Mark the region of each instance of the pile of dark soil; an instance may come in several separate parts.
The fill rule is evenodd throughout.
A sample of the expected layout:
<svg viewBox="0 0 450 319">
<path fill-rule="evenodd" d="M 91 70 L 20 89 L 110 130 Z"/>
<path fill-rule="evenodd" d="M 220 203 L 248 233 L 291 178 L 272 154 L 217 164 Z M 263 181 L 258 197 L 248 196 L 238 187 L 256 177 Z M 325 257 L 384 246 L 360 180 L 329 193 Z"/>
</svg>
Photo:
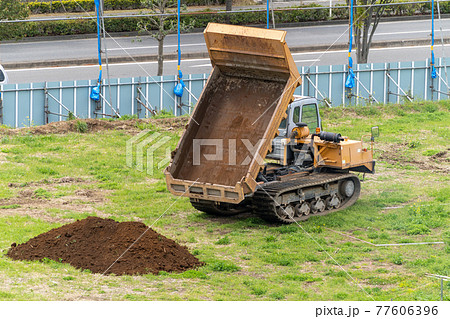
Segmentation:
<svg viewBox="0 0 450 319">
<path fill-rule="evenodd" d="M 172 272 L 181 272 L 199 266 L 203 264 L 184 247 L 152 230 L 142 223 L 138 222 L 117 222 L 111 219 L 104 219 L 96 217 L 90 217 L 52 230 L 31 239 L 27 242 L 19 245 L 13 243 L 6 256 L 16 260 L 41 260 L 45 258 L 70 264 L 77 268 L 88 269 L 95 273 L 127 275 L 151 273 L 156 274 L 161 271 Z M 116 261 L 123 253 L 123 257 Z M 130 248 L 129 247 L 137 240 L 135 244 Z"/>
</svg>

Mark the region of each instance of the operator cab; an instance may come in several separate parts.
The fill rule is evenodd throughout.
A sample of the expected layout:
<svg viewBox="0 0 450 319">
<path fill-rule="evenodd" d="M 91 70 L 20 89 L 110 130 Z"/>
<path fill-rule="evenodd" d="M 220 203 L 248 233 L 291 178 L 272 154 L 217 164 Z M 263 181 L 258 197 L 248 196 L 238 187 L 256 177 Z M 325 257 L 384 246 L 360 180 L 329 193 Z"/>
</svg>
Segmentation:
<svg viewBox="0 0 450 319">
<path fill-rule="evenodd" d="M 7 84 L 8 80 L 7 74 L 6 73 L 2 65 L 0 65 L 0 85 L 3 84 Z"/>
<path fill-rule="evenodd" d="M 285 147 L 283 143 L 285 139 L 289 137 L 293 129 L 297 127 L 297 123 L 305 123 L 308 127 L 311 133 L 315 132 L 317 127 L 322 128 L 322 125 L 320 117 L 318 103 L 317 99 L 310 97 L 294 95 L 294 100 L 288 107 L 286 111 L 287 117 L 281 123 L 278 130 L 279 134 L 272 142 L 272 153 L 267 154 L 266 158 L 276 160 L 283 162 L 284 156 L 290 157 L 290 154 L 284 154 Z"/>
</svg>

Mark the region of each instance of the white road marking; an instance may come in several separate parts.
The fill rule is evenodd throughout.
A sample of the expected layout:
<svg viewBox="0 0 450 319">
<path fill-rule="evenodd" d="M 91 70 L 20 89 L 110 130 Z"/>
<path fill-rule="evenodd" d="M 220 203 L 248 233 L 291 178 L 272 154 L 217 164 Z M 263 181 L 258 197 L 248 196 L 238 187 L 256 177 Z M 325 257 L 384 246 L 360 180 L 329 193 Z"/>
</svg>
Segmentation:
<svg viewBox="0 0 450 319">
<path fill-rule="evenodd" d="M 296 53 L 292 53 L 292 56 L 302 55 L 323 54 L 331 54 L 343 52 L 348 52 L 348 48 L 343 50 L 336 50 L 320 51 L 302 52 Z M 428 48 L 431 46 L 429 45 L 423 45 L 419 46 L 406 46 L 398 47 L 378 48 L 370 48 L 370 51 L 389 50 L 409 49 L 420 48 Z M 441 47 L 443 45 L 435 43 L 435 49 L 437 49 Z M 445 48 L 450 46 L 450 44 L 444 44 Z"/>
<path fill-rule="evenodd" d="M 125 50 L 123 51 L 132 50 L 151 49 L 155 49 L 159 47 L 156 45 L 154 46 L 144 46 L 136 47 L 118 48 L 109 48 L 108 51 L 120 51 Z M 204 43 L 194 43 L 192 44 L 182 44 L 181 47 L 196 46 L 206 46 L 206 44 Z M 164 45 L 164 48 L 175 47 L 177 47 L 177 44 L 173 44 L 175 45 Z"/>
<path fill-rule="evenodd" d="M 399 34 L 403 34 L 426 33 L 431 33 L 431 31 L 429 30 L 418 30 L 416 31 L 403 31 L 395 32 L 379 33 L 375 33 L 374 36 L 391 35 Z M 450 31 L 450 29 L 444 29 L 441 31 Z"/>
<path fill-rule="evenodd" d="M 98 65 L 79 65 L 77 66 L 70 66 L 52 67 L 34 68 L 16 69 L 12 69 L 6 71 L 9 73 L 17 72 L 32 71 L 48 70 L 67 69 L 90 68 L 98 68 Z M 131 64 L 147 65 L 148 64 L 156 64 L 159 62 L 155 61 L 150 61 L 146 62 L 137 62 L 115 63 L 110 63 L 109 66 L 127 66 Z M 205 58 L 203 59 L 190 59 L 182 60 L 182 62 L 203 61 L 209 61 L 209 58 Z M 176 63 L 179 61 L 175 60 L 166 60 L 163 62 L 168 63 Z"/>
<path fill-rule="evenodd" d="M 331 24 L 329 25 L 321 25 L 302 27 L 293 27 L 283 28 L 286 29 L 298 29 L 305 30 L 309 29 L 330 28 L 338 28 L 336 27 L 348 28 L 348 25 L 344 24 Z M 385 22 L 381 22 L 378 27 L 385 25 L 396 24 L 403 24 L 407 25 L 410 22 L 414 23 L 416 25 L 420 23 L 423 24 L 429 25 L 429 20 L 416 20 L 418 21 L 397 21 Z M 450 19 L 441 19 L 442 23 L 449 22 L 450 20 Z"/>
<path fill-rule="evenodd" d="M 192 65 L 188 66 L 192 68 L 199 67 L 209 67 L 207 66 L 211 67 L 212 66 L 211 63 L 206 64 Z"/>
<path fill-rule="evenodd" d="M 321 60 L 319 59 L 308 59 L 306 60 L 294 60 L 295 63 L 308 62 L 318 62 Z"/>
<path fill-rule="evenodd" d="M 423 19 L 425 20 L 417 20 L 413 21 L 411 20 L 409 21 L 415 23 L 413 24 L 422 23 L 428 24 L 431 22 L 427 19 Z M 405 21 L 392 21 L 390 22 L 383 22 L 378 25 L 394 24 L 405 23 Z M 442 22 L 450 21 L 450 19 L 441 19 Z"/>
</svg>

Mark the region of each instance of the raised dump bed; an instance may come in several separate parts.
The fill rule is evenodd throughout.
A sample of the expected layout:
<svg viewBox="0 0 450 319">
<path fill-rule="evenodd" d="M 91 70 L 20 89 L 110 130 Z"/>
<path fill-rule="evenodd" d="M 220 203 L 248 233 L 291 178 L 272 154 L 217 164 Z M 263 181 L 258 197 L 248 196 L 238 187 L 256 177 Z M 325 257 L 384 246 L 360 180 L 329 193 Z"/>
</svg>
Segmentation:
<svg viewBox="0 0 450 319">
<path fill-rule="evenodd" d="M 285 41 L 286 31 L 226 25 L 210 23 L 204 32 L 213 70 L 202 92 L 187 128 L 178 145 L 171 163 L 165 172 L 168 189 L 175 195 L 221 202 L 240 203 L 246 195 L 254 192 L 257 185 L 256 178 L 266 155 L 270 150 L 272 140 L 275 136 L 296 88 L 300 83 L 300 76 Z"/>
</svg>

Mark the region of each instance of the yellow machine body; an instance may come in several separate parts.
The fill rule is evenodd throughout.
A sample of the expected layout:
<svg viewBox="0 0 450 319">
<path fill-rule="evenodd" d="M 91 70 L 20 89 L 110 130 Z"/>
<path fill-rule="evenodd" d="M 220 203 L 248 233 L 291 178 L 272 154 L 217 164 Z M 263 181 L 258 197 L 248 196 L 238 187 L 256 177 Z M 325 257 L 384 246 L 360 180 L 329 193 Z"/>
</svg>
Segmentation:
<svg viewBox="0 0 450 319">
<path fill-rule="evenodd" d="M 314 137 L 314 167 L 327 167 L 345 170 L 350 169 L 354 170 L 360 168 L 360 172 L 374 172 L 373 148 L 369 149 L 365 148 L 362 141 L 352 140 L 346 138 L 342 141 L 338 143 L 323 141 L 316 137 Z"/>
</svg>

